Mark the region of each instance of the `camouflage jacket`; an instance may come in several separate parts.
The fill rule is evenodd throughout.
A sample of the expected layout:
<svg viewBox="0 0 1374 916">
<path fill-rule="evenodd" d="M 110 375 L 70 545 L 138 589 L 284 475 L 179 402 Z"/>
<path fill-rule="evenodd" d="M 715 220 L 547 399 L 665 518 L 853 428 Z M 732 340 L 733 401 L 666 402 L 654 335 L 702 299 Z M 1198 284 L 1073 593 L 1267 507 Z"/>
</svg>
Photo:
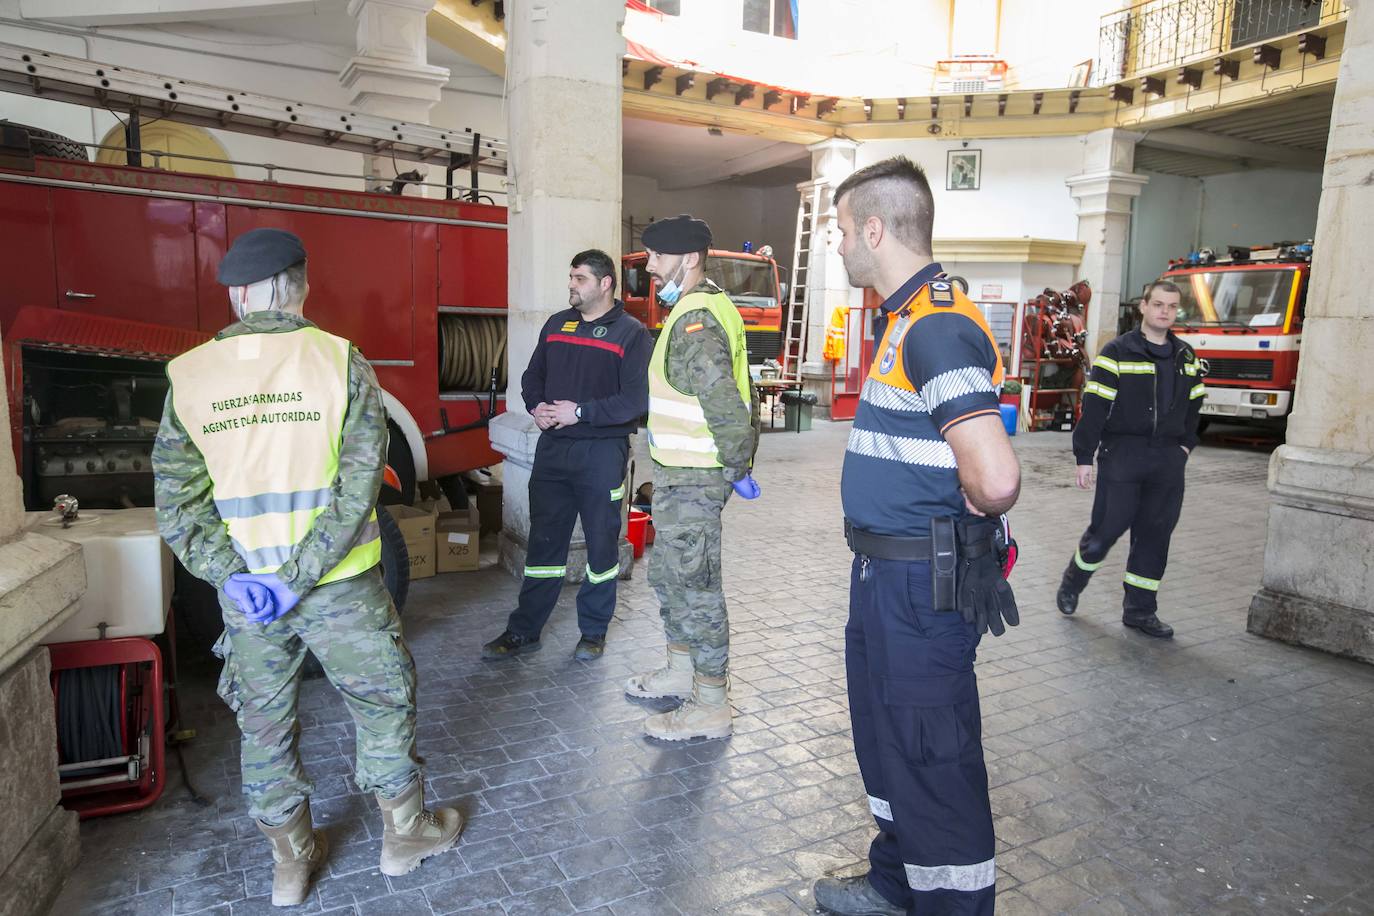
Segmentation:
<svg viewBox="0 0 1374 916">
<path fill-rule="evenodd" d="M 705 309 L 694 309 L 675 322 L 670 334 L 666 358 L 666 373 L 669 382 L 680 391 L 696 396 L 700 402 L 719 454 L 726 480 L 733 483 L 749 472 L 758 442 L 758 399 L 751 386 L 751 400 L 747 406 L 742 402 L 734 375 L 730 341 L 723 327 Z M 665 485 L 699 483 L 704 475 L 701 469 L 655 467 L 656 483 Z M 704 325 L 701 331 L 689 333 L 684 328 L 697 323 Z"/>
<path fill-rule="evenodd" d="M 295 594 L 304 595 L 349 552 L 375 505 L 385 466 L 388 434 L 384 409 L 374 370 L 355 346 L 350 351 L 347 411 L 343 423 L 338 476 L 334 484 L 334 499 L 315 520 L 311 529 L 296 546 L 290 558 L 276 573 Z M 175 414 L 170 391 L 152 454 L 154 486 L 159 532 L 189 572 L 219 588 L 231 574 L 248 571 L 246 564 L 233 547 L 228 531 L 214 504 L 213 487 L 202 454 Z M 314 325 L 303 317 L 278 310 L 254 312 L 216 335 L 217 339 L 248 333 L 272 333 Z"/>
</svg>

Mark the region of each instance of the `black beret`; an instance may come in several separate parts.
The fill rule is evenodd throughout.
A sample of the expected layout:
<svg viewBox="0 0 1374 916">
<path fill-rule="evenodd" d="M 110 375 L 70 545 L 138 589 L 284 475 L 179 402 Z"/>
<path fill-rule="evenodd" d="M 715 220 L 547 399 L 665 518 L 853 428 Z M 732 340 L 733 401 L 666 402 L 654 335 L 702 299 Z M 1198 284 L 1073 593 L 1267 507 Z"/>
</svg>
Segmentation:
<svg viewBox="0 0 1374 916">
<path fill-rule="evenodd" d="M 299 237 L 288 231 L 272 228 L 257 228 L 249 231 L 238 237 L 220 263 L 217 275 L 218 282 L 226 286 L 246 286 L 269 278 L 306 259 L 306 251 Z"/>
<path fill-rule="evenodd" d="M 653 222 L 643 230 L 642 242 L 645 247 L 662 254 L 684 254 L 703 251 L 710 248 L 712 241 L 711 229 L 707 223 L 685 214 Z"/>
</svg>

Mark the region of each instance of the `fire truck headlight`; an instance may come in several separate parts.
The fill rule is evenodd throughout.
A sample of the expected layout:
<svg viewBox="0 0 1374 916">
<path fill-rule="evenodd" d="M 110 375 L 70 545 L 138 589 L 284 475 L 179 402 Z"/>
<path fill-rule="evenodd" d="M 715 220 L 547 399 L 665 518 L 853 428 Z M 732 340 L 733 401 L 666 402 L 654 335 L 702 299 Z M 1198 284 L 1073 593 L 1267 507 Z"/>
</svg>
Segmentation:
<svg viewBox="0 0 1374 916">
<path fill-rule="evenodd" d="M 1273 406 L 1277 404 L 1277 393 L 1255 392 L 1249 393 L 1249 403 L 1256 405 L 1266 405 Z"/>
</svg>

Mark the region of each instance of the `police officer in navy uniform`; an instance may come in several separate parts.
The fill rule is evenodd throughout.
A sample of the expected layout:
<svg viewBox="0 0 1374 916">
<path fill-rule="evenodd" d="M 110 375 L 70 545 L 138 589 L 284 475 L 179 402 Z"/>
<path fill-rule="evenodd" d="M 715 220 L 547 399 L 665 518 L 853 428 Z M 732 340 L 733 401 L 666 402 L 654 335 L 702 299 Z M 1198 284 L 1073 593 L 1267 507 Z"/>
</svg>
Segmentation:
<svg viewBox="0 0 1374 916">
<path fill-rule="evenodd" d="M 845 455 L 841 486 L 847 539 L 854 554 L 845 654 L 855 752 L 878 832 L 870 847 L 868 874 L 815 882 L 815 901 L 826 912 L 842 914 L 992 914 L 995 874 L 993 826 L 981 740 L 981 718 L 973 662 L 981 634 L 1018 622 L 1013 596 L 1002 574 L 1002 516 L 1019 496 L 1019 466 L 1000 418 L 997 393 L 1003 376 L 999 352 L 982 314 L 931 260 L 933 198 L 923 171 L 904 157 L 893 157 L 857 171 L 835 189 L 842 254 L 851 285 L 873 288 L 885 298 L 877 323 L 880 339 L 863 388 Z"/>
<path fill-rule="evenodd" d="M 1151 283 L 1140 303 L 1141 326 L 1109 342 L 1094 361 L 1084 393 L 1082 414 L 1073 434 L 1077 486 L 1085 490 L 1093 485 L 1095 452 L 1099 469 L 1091 521 L 1062 577 L 1056 597 L 1057 608 L 1066 616 L 1076 612 L 1080 595 L 1119 537 L 1131 529 L 1130 551 L 1123 583 L 1123 624 L 1155 638 L 1171 638 L 1174 630 L 1157 616 L 1157 595 L 1166 567 L 1171 536 L 1181 512 L 1186 461 L 1199 440 L 1198 421 L 1205 393 L 1200 363 L 1191 347 L 1172 334 L 1181 298 L 1180 288 L 1167 280 Z"/>
<path fill-rule="evenodd" d="M 645 328 L 615 297 L 617 264 L 601 250 L 586 250 L 572 258 L 568 284 L 570 308 L 556 313 L 545 323 L 521 384 L 526 407 L 541 431 L 529 486 L 531 520 L 527 558 L 518 607 L 510 616 L 506 630 L 483 647 L 483 658 L 498 659 L 538 649 L 542 630 L 558 598 L 564 580 L 570 539 L 577 519 L 581 519 L 587 550 L 586 572 L 576 599 L 581 636 L 573 655 L 580 660 L 595 660 L 603 655 L 607 630 L 615 609 L 623 499 L 629 449 L 628 438 L 648 408 L 647 366 L 653 345 Z"/>
</svg>

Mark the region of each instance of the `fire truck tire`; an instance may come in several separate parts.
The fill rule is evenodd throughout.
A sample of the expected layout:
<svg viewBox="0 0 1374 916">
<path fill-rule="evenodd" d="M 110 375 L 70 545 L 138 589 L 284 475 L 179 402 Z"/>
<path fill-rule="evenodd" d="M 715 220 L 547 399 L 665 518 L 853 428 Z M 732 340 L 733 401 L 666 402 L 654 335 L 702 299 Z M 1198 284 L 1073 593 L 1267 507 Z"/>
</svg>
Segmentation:
<svg viewBox="0 0 1374 916">
<path fill-rule="evenodd" d="M 0 121 L 5 126 L 21 128 L 28 133 L 33 154 L 63 160 L 88 161 L 89 157 L 85 146 L 64 136 L 42 129 L 8 121 Z"/>
<path fill-rule="evenodd" d="M 413 505 L 415 499 L 417 483 L 414 456 L 403 432 L 394 422 L 388 421 L 388 433 L 387 464 L 395 471 L 400 480 L 401 488 L 399 496 L 389 487 L 382 487 L 380 501 L 383 505 L 399 503 L 405 505 Z"/>
<path fill-rule="evenodd" d="M 1206 430 L 1211 422 L 1209 418 L 1203 418 L 1198 421 L 1197 433 L 1200 437 Z"/>
<path fill-rule="evenodd" d="M 381 564 L 384 582 L 398 613 L 402 613 L 408 596 L 409 580 L 409 557 L 404 538 L 396 522 L 389 511 L 380 508 L 377 514 L 381 545 Z"/>
</svg>

